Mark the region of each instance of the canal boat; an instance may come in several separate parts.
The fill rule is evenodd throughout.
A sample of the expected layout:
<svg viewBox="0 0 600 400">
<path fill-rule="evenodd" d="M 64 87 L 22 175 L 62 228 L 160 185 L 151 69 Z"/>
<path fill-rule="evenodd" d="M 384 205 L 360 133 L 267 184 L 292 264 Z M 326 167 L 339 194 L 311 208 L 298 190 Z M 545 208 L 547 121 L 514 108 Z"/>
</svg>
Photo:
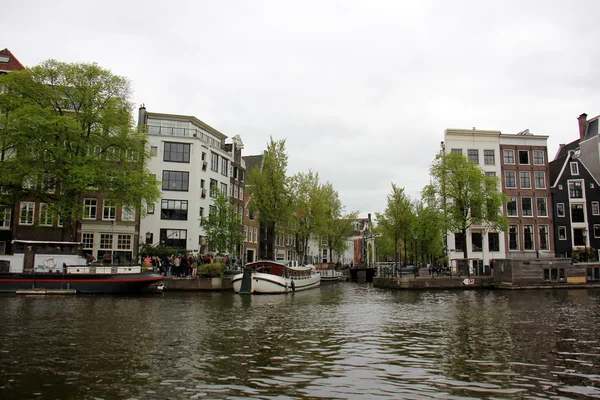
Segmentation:
<svg viewBox="0 0 600 400">
<path fill-rule="evenodd" d="M 263 260 L 246 264 L 244 268 L 244 272 L 234 276 L 232 282 L 233 288 L 236 293 L 245 294 L 277 294 L 295 292 L 319 287 L 321 280 L 321 275 L 316 270 L 313 265 L 307 265 L 299 266 L 293 262 L 284 262 Z"/>
<path fill-rule="evenodd" d="M 342 281 L 342 274 L 341 272 L 331 268 L 324 268 L 320 269 L 317 269 L 317 270 L 321 276 L 321 284 L 327 284 L 338 283 L 341 279 Z"/>
</svg>

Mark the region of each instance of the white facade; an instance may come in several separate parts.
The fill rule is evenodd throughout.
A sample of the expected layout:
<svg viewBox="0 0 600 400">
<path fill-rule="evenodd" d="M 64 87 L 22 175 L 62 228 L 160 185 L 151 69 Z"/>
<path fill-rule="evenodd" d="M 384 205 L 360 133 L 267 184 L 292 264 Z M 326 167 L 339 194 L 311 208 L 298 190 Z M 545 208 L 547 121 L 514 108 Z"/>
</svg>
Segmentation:
<svg viewBox="0 0 600 400">
<path fill-rule="evenodd" d="M 499 190 L 502 191 L 501 182 L 501 176 L 500 131 L 447 129 L 444 138 L 445 153 L 459 152 L 476 162 L 486 174 L 494 175 L 499 178 Z M 505 258 L 505 238 L 503 232 L 498 232 L 498 242 L 497 251 L 490 250 L 490 237 L 488 228 L 484 226 L 472 226 L 466 233 L 467 257 L 481 259 L 484 265 L 489 265 L 492 258 Z M 465 258 L 462 248 L 457 248 L 454 232 L 447 232 L 447 253 L 451 265 L 455 264 L 451 260 Z M 482 240 L 481 247 L 473 245 L 473 233 L 481 235 Z"/>
<path fill-rule="evenodd" d="M 226 136 L 193 117 L 164 114 L 147 113 L 140 109 L 140 121 L 144 122 L 152 157 L 149 163 L 149 171 L 162 181 L 161 196 L 156 204 L 148 205 L 147 214 L 140 222 L 140 243 L 158 244 L 185 249 L 192 253 L 206 253 L 207 250 L 204 231 L 201 225 L 202 218 L 208 217 L 210 208 L 214 203 L 217 190 L 221 190 L 229 196 L 230 192 L 230 169 L 232 154 L 224 150 L 224 141 Z"/>
</svg>

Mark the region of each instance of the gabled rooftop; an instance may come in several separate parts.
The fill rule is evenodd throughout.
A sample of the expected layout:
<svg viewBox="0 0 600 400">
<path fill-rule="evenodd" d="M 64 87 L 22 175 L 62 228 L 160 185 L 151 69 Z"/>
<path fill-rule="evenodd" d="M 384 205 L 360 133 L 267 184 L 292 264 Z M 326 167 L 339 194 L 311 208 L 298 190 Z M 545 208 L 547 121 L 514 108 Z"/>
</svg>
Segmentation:
<svg viewBox="0 0 600 400">
<path fill-rule="evenodd" d="M 26 69 L 13 54 L 6 48 L 0 51 L 0 73 L 4 73 Z"/>
</svg>

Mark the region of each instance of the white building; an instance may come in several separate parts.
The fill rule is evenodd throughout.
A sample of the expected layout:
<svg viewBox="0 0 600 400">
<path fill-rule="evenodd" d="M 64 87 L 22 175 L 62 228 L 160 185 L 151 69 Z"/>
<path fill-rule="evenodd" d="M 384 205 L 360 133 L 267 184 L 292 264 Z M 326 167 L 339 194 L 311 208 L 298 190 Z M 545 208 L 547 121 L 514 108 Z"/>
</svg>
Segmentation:
<svg viewBox="0 0 600 400">
<path fill-rule="evenodd" d="M 486 175 L 501 177 L 500 131 L 480 130 L 447 129 L 444 136 L 443 149 L 446 153 L 455 152 L 465 156 L 480 166 Z M 469 258 L 477 258 L 482 266 L 489 265 L 491 259 L 505 257 L 505 241 L 503 232 L 490 232 L 486 226 L 472 226 L 466 233 L 465 239 Z M 447 254 L 451 265 L 455 265 L 452 260 L 464 258 L 461 240 L 455 233 L 450 231 L 447 235 Z M 502 190 L 501 182 L 498 190 Z"/>
<path fill-rule="evenodd" d="M 159 244 L 184 250 L 194 253 L 205 253 L 209 250 L 201 223 L 202 219 L 208 216 L 218 190 L 230 195 L 230 168 L 235 150 L 235 142 L 229 147 L 233 151 L 226 151 L 225 142 L 226 136 L 193 116 L 153 113 L 147 112 L 143 104 L 139 111 L 139 124 L 148 136 L 152 157 L 149 163 L 149 171 L 162 181 L 161 194 L 158 203 L 148 205 L 147 214 L 140 222 L 140 241 L 154 245 Z"/>
</svg>

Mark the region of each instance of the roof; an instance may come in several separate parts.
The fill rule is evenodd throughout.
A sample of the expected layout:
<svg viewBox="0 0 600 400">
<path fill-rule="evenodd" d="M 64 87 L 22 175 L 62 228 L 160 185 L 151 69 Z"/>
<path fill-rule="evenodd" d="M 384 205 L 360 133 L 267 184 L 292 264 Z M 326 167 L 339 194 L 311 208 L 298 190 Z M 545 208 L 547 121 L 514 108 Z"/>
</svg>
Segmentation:
<svg viewBox="0 0 600 400">
<path fill-rule="evenodd" d="M 250 172 L 254 167 L 261 165 L 263 157 L 262 153 L 261 155 L 256 155 L 244 156 L 242 157 L 246 164 L 246 171 Z"/>
<path fill-rule="evenodd" d="M 6 48 L 0 51 L 0 72 L 4 72 L 17 71 L 25 69 L 25 68 L 13 54 Z"/>
<path fill-rule="evenodd" d="M 148 118 L 168 120 L 176 120 L 187 121 L 191 122 L 205 130 L 221 139 L 227 139 L 227 136 L 216 129 L 197 118 L 193 116 L 173 114 L 158 113 L 152 112 L 147 112 L 147 116 Z"/>
<path fill-rule="evenodd" d="M 599 116 L 598 116 L 586 121 L 587 122 L 587 127 L 584 139 L 585 140 L 598 136 L 599 130 Z"/>
<path fill-rule="evenodd" d="M 564 157 L 568 155 L 570 150 L 576 150 L 579 146 L 579 144 L 580 140 L 578 139 L 570 143 L 560 145 L 559 149 L 557 153 L 554 158 L 554 160 Z"/>
</svg>

